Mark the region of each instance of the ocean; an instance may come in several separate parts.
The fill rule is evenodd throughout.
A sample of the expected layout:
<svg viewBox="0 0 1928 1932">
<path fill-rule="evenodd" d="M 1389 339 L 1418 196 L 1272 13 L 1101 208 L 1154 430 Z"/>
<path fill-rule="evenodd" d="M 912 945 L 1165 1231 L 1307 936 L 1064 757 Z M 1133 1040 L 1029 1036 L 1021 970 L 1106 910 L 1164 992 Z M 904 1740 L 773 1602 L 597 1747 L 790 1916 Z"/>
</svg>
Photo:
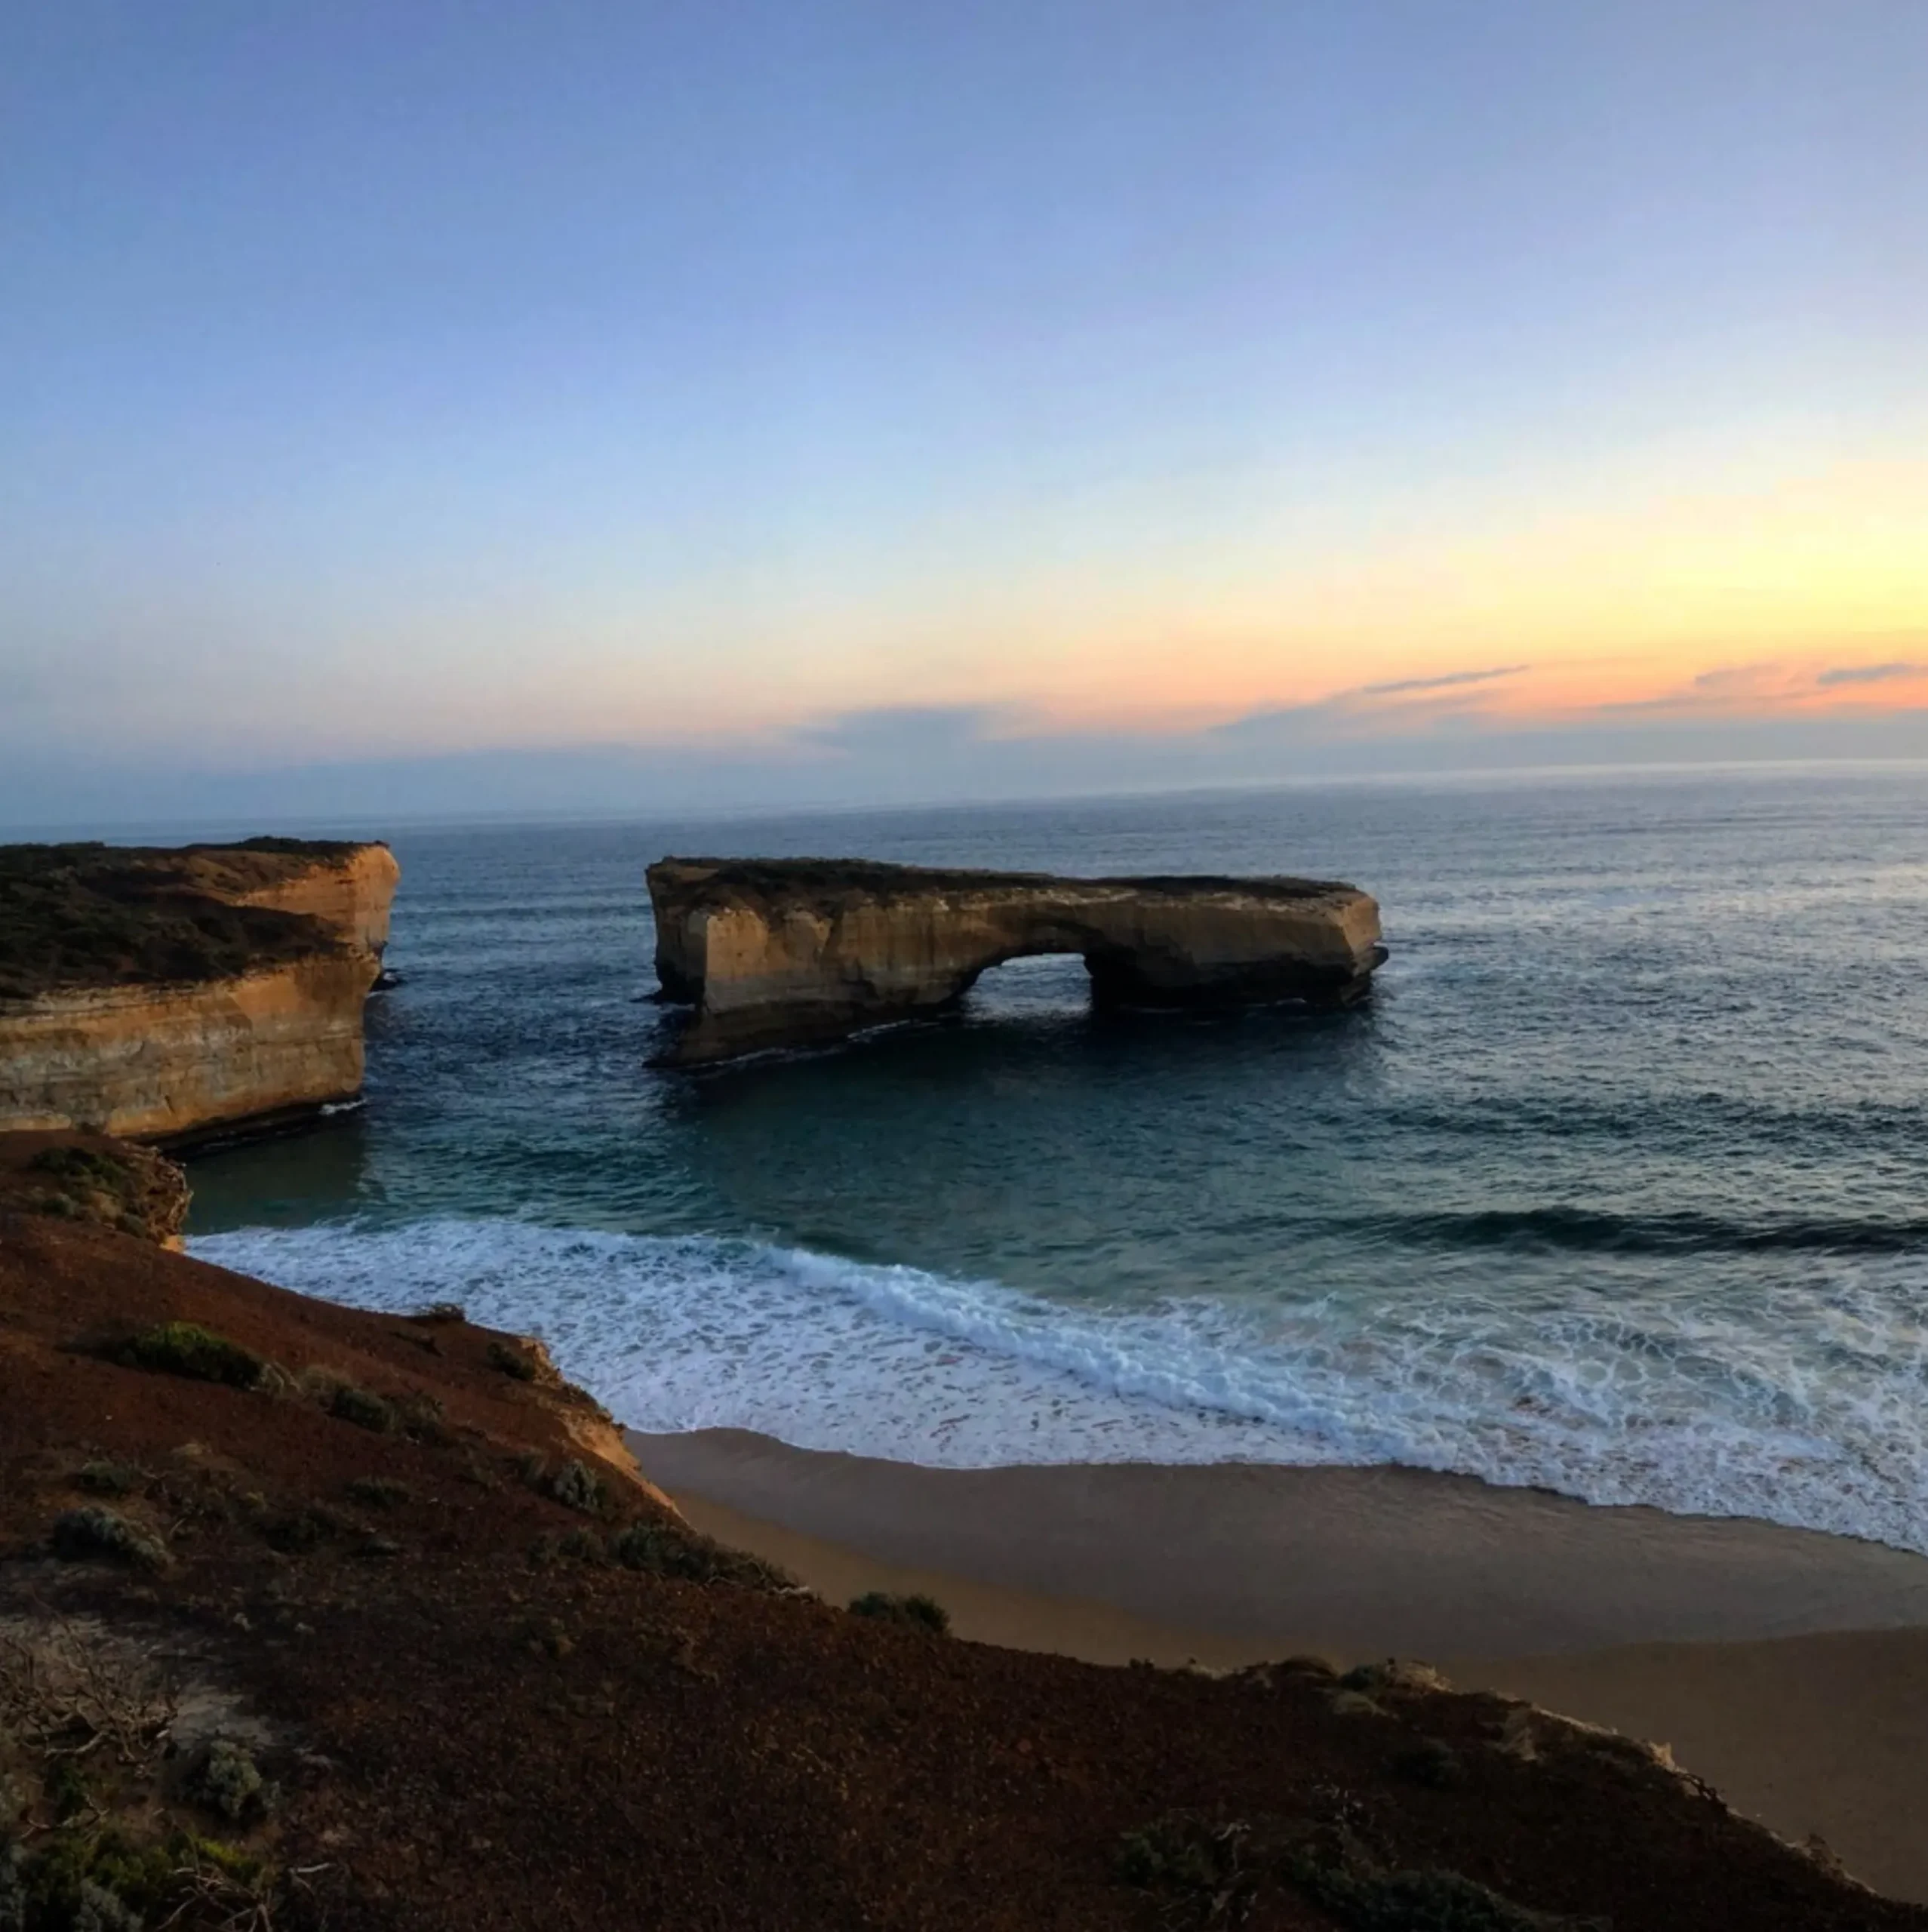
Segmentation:
<svg viewBox="0 0 1928 1932">
<path fill-rule="evenodd" d="M 457 1300 L 478 1321 L 543 1336 L 566 1371 L 638 1428 L 745 1427 L 801 1444 L 942 1465 L 1112 1460 L 1407 1464 L 1680 1512 L 1747 1515 L 1928 1549 L 1928 770 L 1899 768 L 1517 778 L 798 818 L 397 830 L 396 991 L 371 1002 L 367 1100 L 304 1136 L 214 1152 L 194 1162 L 193 1251 L 296 1288 L 380 1309 Z M 644 866 L 664 853 L 844 856 L 1075 872 L 1290 872 L 1350 878 L 1380 899 L 1391 955 L 1367 1007 L 1342 1014 L 1093 1015 L 1077 958 L 1017 961 L 986 977 L 957 1017 L 692 1076 L 647 1067 L 660 1033 Z"/>
</svg>

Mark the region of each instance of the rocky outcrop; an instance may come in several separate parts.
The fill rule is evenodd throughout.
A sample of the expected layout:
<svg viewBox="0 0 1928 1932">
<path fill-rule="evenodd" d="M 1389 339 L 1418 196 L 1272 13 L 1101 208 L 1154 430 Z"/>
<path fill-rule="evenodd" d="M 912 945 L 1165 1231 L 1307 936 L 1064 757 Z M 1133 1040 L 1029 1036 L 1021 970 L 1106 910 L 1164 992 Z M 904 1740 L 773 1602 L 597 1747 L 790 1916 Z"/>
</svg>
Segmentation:
<svg viewBox="0 0 1928 1932">
<path fill-rule="evenodd" d="M 1376 903 L 1350 884 L 1284 878 L 1167 877 L 1097 879 L 897 866 L 856 861 L 663 860 L 649 869 L 663 997 L 696 1009 L 665 1061 L 688 1065 L 773 1047 L 842 1038 L 863 1029 L 937 1011 L 958 1000 L 984 971 L 1013 958 L 1042 953 L 1077 953 L 1086 960 L 1095 1003 L 1111 1007 L 1199 1008 L 1287 1001 L 1337 1006 L 1360 997 L 1383 957 Z"/>
<path fill-rule="evenodd" d="M 77 1133 L 0 1133 L 0 1211 L 32 1214 L 127 1233 L 171 1250 L 180 1248 L 191 1195 L 182 1168 L 147 1146 L 101 1136 Z"/>
<path fill-rule="evenodd" d="M 25 847 L 0 851 L 0 1129 L 82 1128 L 168 1143 L 293 1122 L 358 1095 L 363 1081 L 362 1004 L 380 970 L 398 866 L 386 845 L 262 841 L 239 847 L 135 851 L 101 847 Z"/>
</svg>

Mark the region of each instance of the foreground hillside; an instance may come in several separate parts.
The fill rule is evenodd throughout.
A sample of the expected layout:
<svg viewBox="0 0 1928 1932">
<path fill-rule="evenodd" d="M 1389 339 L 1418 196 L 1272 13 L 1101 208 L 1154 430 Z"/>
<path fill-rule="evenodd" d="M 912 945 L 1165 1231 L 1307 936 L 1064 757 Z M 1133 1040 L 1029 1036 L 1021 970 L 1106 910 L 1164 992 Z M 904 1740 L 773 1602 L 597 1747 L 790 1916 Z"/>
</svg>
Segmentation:
<svg viewBox="0 0 1928 1932">
<path fill-rule="evenodd" d="M 610 1422 L 527 1345 L 436 1309 L 403 1321 L 307 1300 L 163 1250 L 180 1198 L 113 1143 L 63 1134 L 0 1145 L 0 1927 L 1105 1927 L 1551 1928 L 1928 1928 L 1928 1912 L 1877 1899 L 1745 1822 L 1644 1749 L 1490 1697 L 1453 1695 L 1411 1667 L 1333 1675 L 1307 1660 L 1226 1676 L 1098 1666 L 962 1643 L 913 1616 L 859 1616 L 798 1592 L 777 1573 L 697 1537 L 632 1468 Z"/>
</svg>

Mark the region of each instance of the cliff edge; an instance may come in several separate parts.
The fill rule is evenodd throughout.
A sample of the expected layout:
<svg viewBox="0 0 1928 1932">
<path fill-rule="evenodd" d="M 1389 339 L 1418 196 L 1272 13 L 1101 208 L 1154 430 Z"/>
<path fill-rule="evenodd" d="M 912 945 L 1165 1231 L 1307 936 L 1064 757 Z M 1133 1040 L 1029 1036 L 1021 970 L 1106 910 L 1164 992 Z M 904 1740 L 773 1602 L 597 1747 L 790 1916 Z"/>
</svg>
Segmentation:
<svg viewBox="0 0 1928 1932">
<path fill-rule="evenodd" d="M 1376 902 L 1350 884 L 1281 877 L 1166 876 L 1087 879 L 989 871 L 927 869 L 852 860 L 663 859 L 647 872 L 657 925 L 657 965 L 664 997 L 696 1009 L 666 1060 L 687 1065 L 773 1047 L 838 1038 L 865 1028 L 934 1012 L 955 1003 L 986 970 L 1016 958 L 1047 953 L 1077 953 L 1086 961 L 1095 1004 L 1123 1008 L 1210 1008 L 1286 1001 L 1338 1007 L 1360 998 L 1384 956 Z"/>
<path fill-rule="evenodd" d="M 398 867 L 386 844 L 258 839 L 237 845 L 137 849 L 91 844 L 0 847 L 0 1130 L 87 1128 L 167 1143 L 294 1121 L 358 1094 L 363 1079 L 362 1004 L 380 970 Z"/>
</svg>

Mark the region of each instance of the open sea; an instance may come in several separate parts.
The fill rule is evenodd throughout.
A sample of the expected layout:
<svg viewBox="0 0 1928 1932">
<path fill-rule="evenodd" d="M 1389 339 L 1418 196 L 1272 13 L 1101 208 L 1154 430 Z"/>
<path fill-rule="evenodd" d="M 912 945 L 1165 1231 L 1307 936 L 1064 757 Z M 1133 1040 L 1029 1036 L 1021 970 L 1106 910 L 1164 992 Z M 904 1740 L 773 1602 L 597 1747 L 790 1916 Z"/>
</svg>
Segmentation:
<svg viewBox="0 0 1928 1932">
<path fill-rule="evenodd" d="M 939 1464 L 1105 1460 L 1400 1463 L 1677 1511 L 1748 1515 L 1928 1550 L 1928 777 L 1919 767 L 1469 781 L 775 820 L 425 829 L 392 835 L 404 873 L 389 960 L 407 983 L 370 1004 L 367 1099 L 304 1137 L 229 1149 L 195 1163 L 194 1251 L 299 1289 L 383 1309 L 453 1299 L 483 1322 L 535 1334 L 626 1422 L 652 1430 L 731 1424 L 804 1444 Z M 1018 961 L 986 977 L 957 1017 L 693 1076 L 646 1069 L 659 1032 L 644 865 L 668 852 L 844 856 L 1075 872 L 1294 872 L 1350 878 L 1379 897 L 1391 955 L 1368 1008 L 1337 1016 L 1094 1017 L 1077 958 Z"/>
</svg>

